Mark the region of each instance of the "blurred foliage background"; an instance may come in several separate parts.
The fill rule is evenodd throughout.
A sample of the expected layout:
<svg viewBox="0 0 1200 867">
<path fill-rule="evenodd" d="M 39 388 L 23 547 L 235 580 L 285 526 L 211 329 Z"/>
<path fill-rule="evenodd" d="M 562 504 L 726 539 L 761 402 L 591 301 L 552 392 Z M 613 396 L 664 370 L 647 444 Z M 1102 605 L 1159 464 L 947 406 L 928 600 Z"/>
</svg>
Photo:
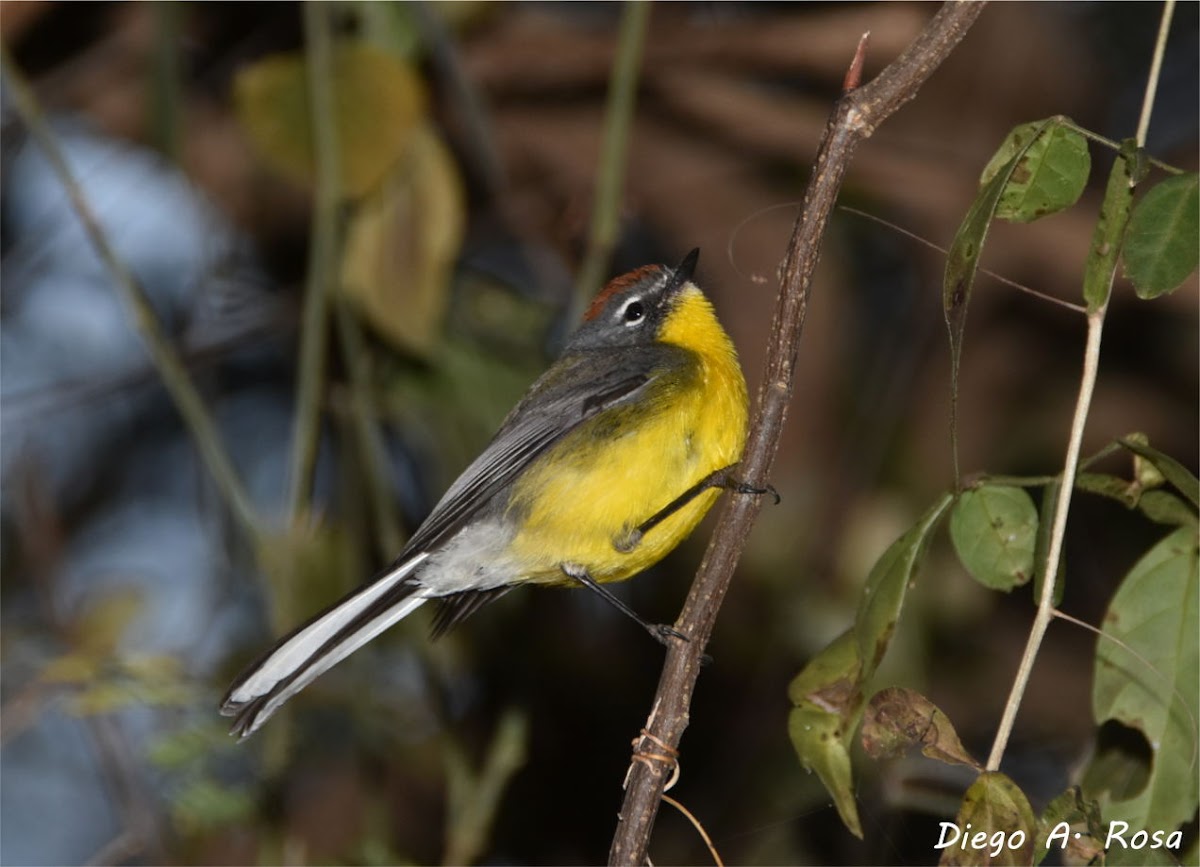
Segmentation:
<svg viewBox="0 0 1200 867">
<path fill-rule="evenodd" d="M 312 272 L 312 147 L 308 136 L 304 6 L 288 3 L 38 3 L 2 4 L 2 41 L 34 87 L 81 188 L 205 397 L 260 523 L 249 533 L 216 490 L 60 184 L 3 92 L 0 306 L 3 647 L 0 862 L 9 863 L 597 863 L 606 855 L 630 750 L 656 685 L 663 650 L 589 594 L 531 590 L 510 594 L 434 645 L 417 616 L 323 678 L 246 744 L 227 738 L 215 708 L 231 677 L 276 635 L 383 566 L 550 358 L 568 329 L 573 278 L 586 249 L 620 4 L 336 4 L 333 79 L 340 153 L 333 258 L 326 261 L 328 367 L 312 502 L 292 521 L 287 493 L 304 284 Z M 939 297 L 942 255 L 882 224 L 841 211 L 828 238 L 800 353 L 801 376 L 773 481 L 784 502 L 764 509 L 720 619 L 693 707 L 675 795 L 698 816 L 729 863 L 933 863 L 937 822 L 952 815 L 970 774 L 915 759 L 861 765 L 862 843 L 843 830 L 820 783 L 801 769 L 787 740 L 787 683 L 804 661 L 848 625 L 873 559 L 952 481 L 948 428 L 949 362 Z M 648 25 L 611 274 L 702 247 L 700 278 L 738 346 L 752 389 L 757 385 L 781 257 L 816 143 L 860 33 L 871 30 L 868 78 L 913 39 L 932 5 L 683 3 L 655 6 Z M 1156 7 L 1129 2 L 993 5 L 919 96 L 858 151 L 842 201 L 942 246 L 949 243 L 988 158 L 1012 125 L 1059 112 L 1115 140 L 1132 134 L 1158 20 Z M 964 472 L 1051 474 L 1060 468 L 1081 363 L 1084 323 L 1061 309 L 982 277 L 967 330 L 959 414 Z M 934 699 L 978 756 L 991 741 L 1033 613 L 1029 587 L 1002 598 L 969 581 L 942 539 L 911 598 L 884 673 Z M 1084 453 L 1135 429 L 1195 470 L 1197 459 L 1197 289 L 1142 304 L 1117 283 Z M 1057 623 L 1041 653 L 1004 768 L 1035 801 L 1059 793 L 1088 754 L 1092 634 Z M 1065 611 L 1097 624 L 1119 578 L 1160 531 L 1110 501 L 1079 496 L 1067 535 Z M 984 257 L 987 267 L 1052 295 L 1075 300 L 1101 190 L 1097 184 L 1076 208 L 1030 227 L 996 225 Z M 1150 153 L 1193 171 L 1197 160 L 1197 5 L 1179 6 L 1149 138 Z M 702 530 L 662 565 L 617 590 L 650 621 L 673 621 L 706 539 Z M 650 849 L 656 863 L 700 863 L 709 856 L 688 823 L 664 807 Z"/>
</svg>

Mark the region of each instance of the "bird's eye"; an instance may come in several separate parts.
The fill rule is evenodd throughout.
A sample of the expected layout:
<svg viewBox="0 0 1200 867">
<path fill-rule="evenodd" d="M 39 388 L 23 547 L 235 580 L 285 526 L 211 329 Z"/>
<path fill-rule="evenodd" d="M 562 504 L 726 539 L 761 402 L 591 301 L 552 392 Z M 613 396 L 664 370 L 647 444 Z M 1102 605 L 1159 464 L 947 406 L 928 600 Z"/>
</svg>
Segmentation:
<svg viewBox="0 0 1200 867">
<path fill-rule="evenodd" d="M 645 309 L 643 303 L 637 299 L 628 303 L 625 307 L 622 314 L 625 324 L 630 325 L 640 322 L 645 317 Z"/>
</svg>

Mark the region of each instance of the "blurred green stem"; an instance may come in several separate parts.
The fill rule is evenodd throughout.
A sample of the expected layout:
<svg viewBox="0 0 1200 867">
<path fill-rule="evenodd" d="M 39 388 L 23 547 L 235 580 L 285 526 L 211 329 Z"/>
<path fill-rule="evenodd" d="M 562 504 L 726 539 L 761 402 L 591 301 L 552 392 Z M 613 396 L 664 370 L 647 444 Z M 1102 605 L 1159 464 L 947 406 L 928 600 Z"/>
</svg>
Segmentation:
<svg viewBox="0 0 1200 867">
<path fill-rule="evenodd" d="M 225 450 L 214 422 L 171 341 L 163 331 L 149 299 L 133 273 L 117 255 L 85 197 L 40 109 L 30 87 L 4 47 L 0 45 L 0 64 L 16 108 L 62 185 L 94 249 L 107 268 L 136 328 L 167 391 L 174 402 L 195 442 L 202 460 L 236 519 L 249 538 L 255 538 L 259 532 L 257 516 Z"/>
<path fill-rule="evenodd" d="M 608 92 L 603 143 L 597 177 L 587 250 L 579 271 L 569 319 L 572 324 L 576 322 L 604 281 L 618 234 L 620 210 L 629 143 L 636 100 L 636 91 L 651 4 L 645 0 L 634 0 L 623 5 L 618 46 Z"/>
<path fill-rule="evenodd" d="M 351 423 L 355 433 L 364 468 L 364 481 L 368 491 L 381 559 L 386 563 L 396 557 L 402 546 L 398 515 L 388 480 L 391 474 L 378 423 L 378 411 L 372 390 L 369 363 L 360 324 L 344 300 L 335 304 L 335 315 L 341 347 L 350 382 L 351 399 L 350 404 Z"/>
<path fill-rule="evenodd" d="M 527 762 L 529 727 L 527 715 L 517 708 L 508 708 L 500 719 L 485 758 L 478 772 L 472 771 L 462 748 L 452 740 L 447 743 L 443 753 L 446 762 L 447 794 L 446 847 L 443 853 L 443 865 L 471 864 L 483 853 L 504 792 L 514 775 Z"/>
<path fill-rule="evenodd" d="M 181 20 L 186 6 L 174 0 L 157 0 L 154 4 L 154 15 L 157 32 L 154 48 L 154 60 L 151 83 L 153 95 L 151 124 L 157 149 L 173 163 L 179 163 L 180 151 L 180 44 Z"/>
<path fill-rule="evenodd" d="M 323 2 L 311 2 L 303 5 L 307 51 L 312 145 L 315 163 L 315 186 L 307 280 L 300 340 L 297 388 L 287 509 L 289 523 L 295 523 L 308 508 L 311 496 L 321 428 L 321 398 L 325 380 L 328 296 L 336 274 L 338 244 L 338 209 L 340 198 L 340 169 L 335 108 L 331 83 L 333 72 L 333 40 L 329 6 Z"/>
</svg>

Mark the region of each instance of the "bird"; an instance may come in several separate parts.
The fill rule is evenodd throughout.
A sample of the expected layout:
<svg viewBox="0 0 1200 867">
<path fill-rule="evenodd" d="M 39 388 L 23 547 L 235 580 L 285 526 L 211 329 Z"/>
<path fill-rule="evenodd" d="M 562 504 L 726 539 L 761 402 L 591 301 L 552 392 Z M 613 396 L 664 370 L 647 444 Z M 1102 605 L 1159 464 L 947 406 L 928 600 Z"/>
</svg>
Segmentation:
<svg viewBox="0 0 1200 867">
<path fill-rule="evenodd" d="M 742 483 L 735 473 L 747 438 L 749 397 L 734 345 L 693 276 L 700 250 L 691 251 L 676 267 L 649 264 L 613 279 L 596 295 L 557 359 L 534 383 L 507 416 L 492 440 L 449 488 L 394 561 L 369 581 L 283 636 L 234 681 L 220 704 L 220 713 L 233 718 L 231 733 L 243 739 L 259 729 L 286 701 L 327 670 L 430 600 L 438 602 L 431 629 L 435 638 L 517 585 L 584 586 L 602 596 L 664 643 L 686 637 L 669 626 L 648 624 L 603 585 L 631 578 L 660 560 L 690 534 L 725 488 L 751 494 L 773 493 Z"/>
</svg>

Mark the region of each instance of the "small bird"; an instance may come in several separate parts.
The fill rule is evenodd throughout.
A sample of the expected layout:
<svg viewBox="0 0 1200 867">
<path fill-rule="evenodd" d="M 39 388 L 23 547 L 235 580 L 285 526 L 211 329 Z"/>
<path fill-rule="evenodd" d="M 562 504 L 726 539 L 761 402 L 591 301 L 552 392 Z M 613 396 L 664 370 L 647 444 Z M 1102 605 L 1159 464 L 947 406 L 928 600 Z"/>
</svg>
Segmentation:
<svg viewBox="0 0 1200 867">
<path fill-rule="evenodd" d="M 694 250 L 675 268 L 650 264 L 612 280 L 596 297 L 555 363 L 532 385 L 482 453 L 454 482 L 393 563 L 372 580 L 284 636 L 233 683 L 221 706 L 221 714 L 234 717 L 231 732 L 243 738 L 254 732 L 291 697 L 325 671 L 431 599 L 439 602 L 432 626 L 435 637 L 514 586 L 522 584 L 586 586 L 629 615 L 662 642 L 684 637 L 668 626 L 649 626 L 602 585 L 630 578 L 662 559 L 693 530 L 724 489 L 761 494 L 733 476 L 747 437 L 748 393 L 733 345 L 692 276 L 700 251 Z"/>
</svg>

